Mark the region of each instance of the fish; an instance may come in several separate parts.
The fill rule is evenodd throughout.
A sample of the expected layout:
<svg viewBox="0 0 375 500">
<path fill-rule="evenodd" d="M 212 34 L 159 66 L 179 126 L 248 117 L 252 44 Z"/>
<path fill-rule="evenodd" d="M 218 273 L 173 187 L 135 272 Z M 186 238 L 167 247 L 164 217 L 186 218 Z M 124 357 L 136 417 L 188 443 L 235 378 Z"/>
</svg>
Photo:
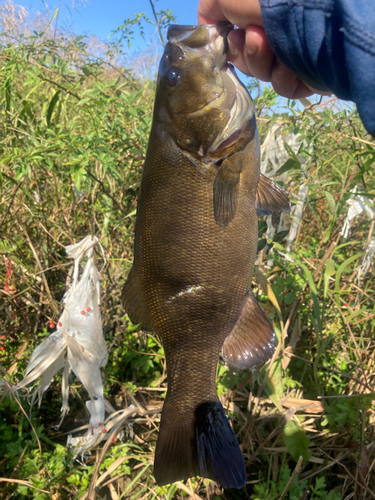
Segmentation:
<svg viewBox="0 0 375 500">
<path fill-rule="evenodd" d="M 233 67 L 227 60 L 228 43 L 227 36 L 233 26 L 226 22 L 215 25 L 170 26 L 167 33 L 167 43 L 159 64 L 152 124 L 142 175 L 136 217 L 133 264 L 123 289 L 122 301 L 129 318 L 143 330 L 153 332 L 162 339 L 167 367 L 167 393 L 163 407 L 154 460 L 154 478 L 160 486 L 196 476 L 212 479 L 225 487 L 242 488 L 246 483 L 246 469 L 240 447 L 217 394 L 216 385 L 217 366 L 220 350 L 225 361 L 236 368 L 247 369 L 268 361 L 274 352 L 276 337 L 272 326 L 251 290 L 251 282 L 258 241 L 258 213 L 263 215 L 290 210 L 290 203 L 287 195 L 270 180 L 260 174 L 260 148 L 254 105 L 249 93 L 237 76 Z"/>
</svg>

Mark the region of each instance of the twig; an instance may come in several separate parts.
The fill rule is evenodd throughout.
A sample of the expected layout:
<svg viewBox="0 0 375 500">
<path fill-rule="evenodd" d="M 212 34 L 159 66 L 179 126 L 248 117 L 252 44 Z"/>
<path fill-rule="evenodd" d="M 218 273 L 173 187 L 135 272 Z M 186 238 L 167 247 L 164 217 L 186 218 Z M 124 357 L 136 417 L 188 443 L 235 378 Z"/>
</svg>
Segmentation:
<svg viewBox="0 0 375 500">
<path fill-rule="evenodd" d="M 13 479 L 4 478 L 0 478 L 0 482 L 4 482 L 15 483 L 21 484 L 34 489 L 43 493 L 50 494 L 50 492 L 45 490 L 40 489 L 28 482 L 23 480 Z"/>
<path fill-rule="evenodd" d="M 191 489 L 190 489 L 180 481 L 176 481 L 175 484 L 179 489 L 181 489 L 190 495 L 193 499 L 202 500 L 204 499 L 197 494 Z"/>
<path fill-rule="evenodd" d="M 335 373 L 341 376 L 349 379 L 354 381 L 363 386 L 370 391 L 372 391 L 372 388 L 368 386 L 368 384 L 363 382 L 359 379 L 355 377 L 353 377 L 341 371 L 333 369 L 318 363 L 317 366 L 318 367 L 324 370 L 331 371 L 329 372 Z M 306 359 L 295 354 L 290 352 L 289 352 L 284 353 L 288 356 L 294 357 L 309 364 L 314 364 L 314 362 Z"/>
<path fill-rule="evenodd" d="M 279 500 L 283 500 L 291 485 L 291 484 L 294 479 L 294 478 L 300 471 L 303 459 L 303 456 L 300 456 L 297 463 L 295 468 L 292 474 L 279 499 Z"/>
<path fill-rule="evenodd" d="M 251 460 L 252 462 L 255 458 L 261 451 L 264 447 L 266 443 L 272 439 L 286 424 L 288 422 L 292 419 L 296 411 L 296 407 L 292 407 L 285 411 L 285 412 L 282 419 L 275 429 L 268 435 L 258 447 L 255 452 L 251 455 Z"/>
<path fill-rule="evenodd" d="M 112 431 L 108 436 L 107 442 L 104 445 L 99 455 L 98 456 L 92 476 L 89 489 L 86 495 L 83 496 L 81 500 L 85 500 L 86 498 L 89 500 L 95 500 L 95 489 L 97 485 L 99 470 L 101 464 L 107 451 L 112 443 L 113 439 L 117 435 L 124 425 L 127 419 L 131 416 L 138 413 L 142 416 L 146 416 L 149 412 L 141 407 L 140 411 L 135 408 L 131 411 L 127 410 L 123 418 L 118 422 L 117 422 Z M 124 410 L 121 410 L 110 416 L 112 417 L 122 412 Z"/>
<path fill-rule="evenodd" d="M 95 176 L 86 168 L 85 169 L 86 173 L 91 177 L 97 182 L 101 185 L 103 192 L 108 196 L 109 196 L 114 203 L 121 211 L 122 212 L 124 212 L 124 210 L 121 204 L 117 201 L 115 197 L 114 197 L 108 192 L 104 186 L 103 182 L 100 180 Z"/>
<path fill-rule="evenodd" d="M 345 465 L 340 462 L 337 462 L 337 464 L 344 468 L 347 473 L 356 484 L 362 488 L 364 488 L 374 499 L 375 497 L 375 493 L 366 485 L 359 482 L 349 471 Z M 320 451 L 329 458 L 330 458 L 330 456 L 320 448 L 319 449 Z"/>
<path fill-rule="evenodd" d="M 305 473 L 308 475 L 303 474 L 302 473 L 300 481 L 309 479 L 314 476 L 320 474 L 325 470 L 332 467 L 333 465 L 337 464 L 341 460 L 348 456 L 348 455 L 352 452 L 348 451 L 347 452 L 340 454 L 340 456 L 336 459 L 334 459 L 331 461 L 325 466 L 317 470 L 313 470 L 313 472 L 309 472 Z"/>
<path fill-rule="evenodd" d="M 40 441 L 35 429 L 31 421 L 31 420 L 24 409 L 19 399 L 19 397 L 16 391 L 12 391 L 12 387 L 10 382 L 7 379 L 3 378 L 6 384 L 8 391 L 13 395 L 16 400 L 18 404 L 20 409 L 25 416 L 29 423 L 35 435 L 38 445 L 39 449 L 40 457 L 42 457 L 42 450 Z M 7 374 L 7 373 L 0 365 L 0 370 Z"/>
<path fill-rule="evenodd" d="M 159 34 L 163 47 L 165 47 L 165 43 L 162 34 L 161 29 L 158 18 L 157 17 L 153 2 L 152 0 L 149 0 L 157 26 L 158 28 Z"/>
<path fill-rule="evenodd" d="M 344 398 L 351 398 L 367 396 L 375 396 L 375 392 L 372 392 L 368 393 L 362 393 L 346 395 L 347 394 L 342 394 L 331 396 L 317 396 L 317 399 L 325 399 Z"/>
<path fill-rule="evenodd" d="M 29 245 L 31 249 L 38 266 L 40 269 L 40 271 L 44 271 L 37 253 L 27 232 L 25 228 L 23 228 L 21 224 L 18 222 L 17 223 L 20 228 L 22 232 L 23 231 L 28 241 Z M 46 291 L 51 301 L 52 306 L 55 310 L 55 312 L 59 312 L 50 290 L 45 276 L 43 272 L 41 276 L 46 289 Z"/>
<path fill-rule="evenodd" d="M 375 143 L 373 142 L 368 141 L 355 136 L 350 136 L 345 134 L 341 134 L 343 138 L 344 137 L 349 138 L 349 139 L 356 140 L 363 143 L 371 146 L 375 146 Z"/>
<path fill-rule="evenodd" d="M 16 194 L 18 190 L 24 181 L 24 179 L 22 179 L 15 188 L 8 206 L 0 222 L 0 227 L 2 227 L 2 225 L 8 214 L 12 205 L 13 205 Z"/>
</svg>

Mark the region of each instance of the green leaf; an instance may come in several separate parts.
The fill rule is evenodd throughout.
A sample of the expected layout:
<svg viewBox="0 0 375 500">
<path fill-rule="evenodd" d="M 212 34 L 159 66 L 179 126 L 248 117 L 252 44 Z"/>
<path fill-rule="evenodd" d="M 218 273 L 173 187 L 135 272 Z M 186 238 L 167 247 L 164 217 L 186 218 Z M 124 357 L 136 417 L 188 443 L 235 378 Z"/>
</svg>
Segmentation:
<svg viewBox="0 0 375 500">
<path fill-rule="evenodd" d="M 59 8 L 57 8 L 54 13 L 51 19 L 50 23 L 52 23 L 55 18 L 57 15 L 59 11 Z"/>
<path fill-rule="evenodd" d="M 285 172 L 290 171 L 288 170 L 294 169 L 300 167 L 300 162 L 292 158 L 289 158 L 283 166 L 279 168 L 275 174 L 275 176 L 278 176 Z"/>
<path fill-rule="evenodd" d="M 268 227 L 266 222 L 264 221 L 260 221 L 258 224 L 258 235 L 260 236 L 264 234 L 267 230 Z"/>
<path fill-rule="evenodd" d="M 340 283 L 341 275 L 350 264 L 358 259 L 363 255 L 363 252 L 356 254 L 349 258 L 344 261 L 339 267 L 336 274 L 335 287 L 335 293 L 339 293 L 340 289 Z"/>
<path fill-rule="evenodd" d="M 285 231 L 280 231 L 277 233 L 275 235 L 273 239 L 274 242 L 279 242 L 286 238 L 289 232 L 289 230 L 283 230 Z"/>
<path fill-rule="evenodd" d="M 320 309 L 317 292 L 314 280 L 312 275 L 308 268 L 304 264 L 300 263 L 299 265 L 301 266 L 308 280 L 309 286 L 310 288 L 313 301 L 315 317 L 317 321 L 320 333 L 322 330 L 321 317 L 320 313 Z"/>
<path fill-rule="evenodd" d="M 257 252 L 259 252 L 264 249 L 267 243 L 267 239 L 263 238 L 265 239 L 259 239 L 258 241 Z"/>
<path fill-rule="evenodd" d="M 309 439 L 304 429 L 298 425 L 295 421 L 291 420 L 285 425 L 283 434 L 285 446 L 292 457 L 295 461 L 298 461 L 299 457 L 302 456 L 305 463 L 312 455 L 308 448 L 309 446 Z"/>
<path fill-rule="evenodd" d="M 50 120 L 55 106 L 58 100 L 60 91 L 59 89 L 54 95 L 51 100 L 47 110 L 46 117 L 48 126 L 50 126 Z"/>
<path fill-rule="evenodd" d="M 336 210 L 336 206 L 335 201 L 331 193 L 327 191 L 324 192 L 324 193 L 328 203 L 328 205 L 332 214 L 334 214 Z"/>
<path fill-rule="evenodd" d="M 296 297 L 294 292 L 288 292 L 288 293 L 285 297 L 284 301 L 286 305 L 288 305 L 292 304 Z"/>
<path fill-rule="evenodd" d="M 327 259 L 325 264 L 324 281 L 324 298 L 328 297 L 327 296 L 329 284 L 329 278 L 335 273 L 335 269 L 334 260 L 332 259 Z"/>
</svg>

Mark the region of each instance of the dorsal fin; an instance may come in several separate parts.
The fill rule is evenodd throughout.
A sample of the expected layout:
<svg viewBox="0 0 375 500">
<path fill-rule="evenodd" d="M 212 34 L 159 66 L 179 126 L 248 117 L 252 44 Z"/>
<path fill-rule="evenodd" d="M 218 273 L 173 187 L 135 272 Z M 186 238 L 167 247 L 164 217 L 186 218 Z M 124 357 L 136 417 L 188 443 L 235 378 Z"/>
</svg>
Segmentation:
<svg viewBox="0 0 375 500">
<path fill-rule="evenodd" d="M 257 189 L 256 198 L 256 207 L 258 216 L 267 215 L 271 215 L 272 213 L 289 212 L 291 208 L 291 203 L 288 197 L 281 188 L 268 178 L 261 173 Z"/>
</svg>

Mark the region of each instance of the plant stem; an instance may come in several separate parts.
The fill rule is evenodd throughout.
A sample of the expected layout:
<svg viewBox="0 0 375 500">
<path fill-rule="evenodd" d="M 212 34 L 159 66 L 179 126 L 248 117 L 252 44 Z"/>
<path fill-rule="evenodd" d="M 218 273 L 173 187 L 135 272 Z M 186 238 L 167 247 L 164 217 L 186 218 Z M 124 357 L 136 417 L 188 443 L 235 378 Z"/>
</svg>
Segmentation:
<svg viewBox="0 0 375 500">
<path fill-rule="evenodd" d="M 288 491 L 294 478 L 300 471 L 303 459 L 303 458 L 304 457 L 300 456 L 297 463 L 295 468 L 286 486 L 279 499 L 279 500 L 283 500 L 284 499 L 286 494 Z"/>
<path fill-rule="evenodd" d="M 165 43 L 163 38 L 161 29 L 159 21 L 157 17 L 156 11 L 155 10 L 154 5 L 152 0 L 149 0 L 157 26 L 158 28 L 159 34 L 163 47 L 165 47 Z"/>
</svg>

